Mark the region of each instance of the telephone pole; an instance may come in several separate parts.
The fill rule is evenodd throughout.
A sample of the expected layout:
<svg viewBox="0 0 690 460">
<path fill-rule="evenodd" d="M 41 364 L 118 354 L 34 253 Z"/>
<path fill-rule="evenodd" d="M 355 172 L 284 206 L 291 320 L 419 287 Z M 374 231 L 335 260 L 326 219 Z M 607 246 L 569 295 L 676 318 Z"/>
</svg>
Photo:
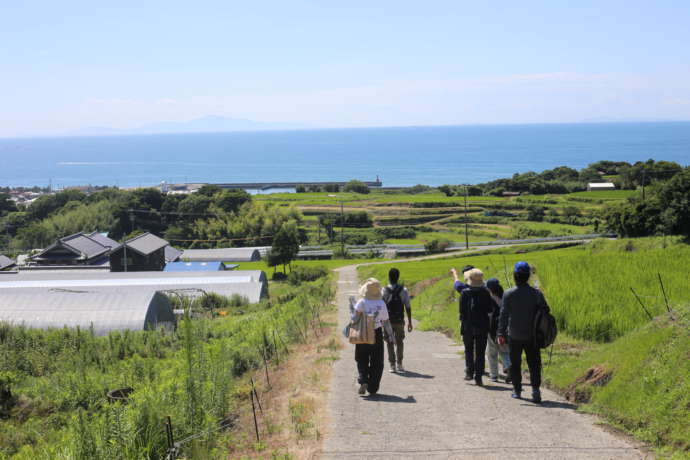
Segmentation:
<svg viewBox="0 0 690 460">
<path fill-rule="evenodd" d="M 343 257 L 345 256 L 344 245 L 344 204 L 342 200 L 341 203 L 341 253 Z"/>
<path fill-rule="evenodd" d="M 465 235 L 466 249 L 469 249 L 468 230 L 468 210 L 467 203 L 468 193 L 467 184 L 464 185 L 465 189 L 464 211 L 465 219 Z"/>
</svg>

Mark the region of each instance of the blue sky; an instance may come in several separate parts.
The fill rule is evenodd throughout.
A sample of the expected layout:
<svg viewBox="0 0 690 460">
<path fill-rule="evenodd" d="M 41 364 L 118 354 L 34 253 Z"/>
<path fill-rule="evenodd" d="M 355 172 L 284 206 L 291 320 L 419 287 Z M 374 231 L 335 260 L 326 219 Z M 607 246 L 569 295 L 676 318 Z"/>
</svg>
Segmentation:
<svg viewBox="0 0 690 460">
<path fill-rule="evenodd" d="M 290 122 L 325 127 L 505 123 L 575 122 L 586 120 L 690 120 L 690 1 L 674 1 L 427 1 L 332 2 L 302 1 L 212 2 L 141 1 L 95 2 L 91 1 L 33 2 L 4 2 L 0 19 L 0 137 L 60 133 L 88 126 L 135 127 L 149 122 L 187 120 L 211 114 L 270 122 Z"/>
</svg>

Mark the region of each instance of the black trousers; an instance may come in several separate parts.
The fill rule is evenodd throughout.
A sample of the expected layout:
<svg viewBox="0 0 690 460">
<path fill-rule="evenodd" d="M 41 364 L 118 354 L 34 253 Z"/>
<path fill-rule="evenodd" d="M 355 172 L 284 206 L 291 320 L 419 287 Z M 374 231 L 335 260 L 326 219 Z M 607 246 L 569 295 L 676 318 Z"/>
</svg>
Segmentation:
<svg viewBox="0 0 690 460">
<path fill-rule="evenodd" d="M 539 389 L 541 384 L 541 353 L 539 348 L 531 341 L 519 341 L 510 339 L 510 353 L 511 363 L 510 372 L 514 388 L 517 392 L 522 390 L 522 380 L 521 363 L 523 350 L 524 350 L 529 369 L 530 376 L 530 380 L 533 391 Z"/>
<path fill-rule="evenodd" d="M 366 383 L 370 394 L 376 393 L 379 388 L 384 366 L 384 350 L 383 343 L 382 328 L 375 329 L 376 344 L 355 344 L 355 360 L 357 364 L 358 374 L 358 384 Z"/>
<path fill-rule="evenodd" d="M 465 349 L 465 362 L 466 360 L 465 370 L 466 374 L 478 378 L 483 376 L 485 367 L 485 353 L 487 345 L 488 333 L 480 334 L 473 334 L 467 333 L 462 336 Z"/>
</svg>

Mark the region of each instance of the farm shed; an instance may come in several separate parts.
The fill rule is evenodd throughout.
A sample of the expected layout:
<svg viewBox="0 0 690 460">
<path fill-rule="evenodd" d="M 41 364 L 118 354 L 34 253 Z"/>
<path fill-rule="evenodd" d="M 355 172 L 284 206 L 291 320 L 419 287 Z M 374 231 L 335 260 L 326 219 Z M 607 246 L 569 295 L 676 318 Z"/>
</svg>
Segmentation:
<svg viewBox="0 0 690 460">
<path fill-rule="evenodd" d="M 0 277 L 0 297 L 4 290 L 33 288 L 38 289 L 82 290 L 95 291 L 119 291 L 144 288 L 149 290 L 193 296 L 198 296 L 204 293 L 214 293 L 225 296 L 236 294 L 246 296 L 250 302 L 257 302 L 268 295 L 268 282 L 265 272 L 259 270 L 245 271 L 231 270 L 227 271 L 183 272 L 77 272 L 22 272 Z"/>
<path fill-rule="evenodd" d="M 176 272 L 199 271 L 218 271 L 231 270 L 239 266 L 236 264 L 226 264 L 220 261 L 206 262 L 188 262 L 178 261 L 176 262 L 171 262 L 167 263 L 164 269 L 165 272 Z"/>
<path fill-rule="evenodd" d="M 110 254 L 110 263 L 111 271 L 116 272 L 129 271 L 133 272 L 142 271 L 162 271 L 166 263 L 165 252 L 165 248 L 170 244 L 165 240 L 148 232 L 131 239 L 113 249 Z M 125 264 L 125 246 L 127 259 Z"/>
<path fill-rule="evenodd" d="M 166 263 L 178 261 L 183 252 L 183 251 L 169 245 L 164 248 L 164 252 L 165 258 Z"/>
<path fill-rule="evenodd" d="M 8 270 L 16 266 L 16 262 L 12 259 L 6 256 L 2 255 L 0 255 L 0 271 L 7 270 Z"/>
<path fill-rule="evenodd" d="M 5 289 L 0 291 L 0 320 L 11 324 L 43 329 L 68 327 L 93 328 L 95 335 L 107 335 L 109 331 L 156 329 L 160 327 L 173 328 L 176 323 L 170 300 L 162 293 L 145 289 L 136 289 L 117 291 L 86 291 L 25 288 L 23 289 Z"/>
<path fill-rule="evenodd" d="M 261 260 L 261 255 L 258 249 L 252 248 L 217 248 L 215 249 L 188 249 L 183 251 L 181 258 L 182 261 L 197 262 L 223 261 L 230 262 L 251 262 Z"/>
<path fill-rule="evenodd" d="M 605 190 L 615 190 L 616 188 L 614 183 L 608 182 L 603 182 L 601 183 L 588 183 L 587 188 L 588 191 Z"/>
<path fill-rule="evenodd" d="M 59 239 L 48 247 L 35 256 L 30 257 L 29 262 L 33 264 L 57 266 L 86 265 L 103 265 L 108 263 L 108 255 L 111 249 L 90 236 L 80 232 Z"/>
</svg>

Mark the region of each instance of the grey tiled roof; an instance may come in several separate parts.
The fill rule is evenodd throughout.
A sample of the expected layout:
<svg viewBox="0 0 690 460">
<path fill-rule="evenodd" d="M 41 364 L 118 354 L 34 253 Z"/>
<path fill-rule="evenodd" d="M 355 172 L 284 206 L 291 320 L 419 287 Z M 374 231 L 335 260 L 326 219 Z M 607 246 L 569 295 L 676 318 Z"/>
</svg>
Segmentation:
<svg viewBox="0 0 690 460">
<path fill-rule="evenodd" d="M 72 235 L 59 239 L 63 246 L 73 249 L 83 255 L 86 260 L 108 252 L 109 248 L 103 245 L 97 241 L 82 233 Z"/>
<path fill-rule="evenodd" d="M 182 255 L 183 251 L 168 245 L 168 246 L 165 247 L 165 258 L 166 262 L 174 262 L 178 260 L 179 260 L 180 256 Z"/>
<path fill-rule="evenodd" d="M 103 234 L 98 232 L 93 232 L 93 233 L 86 235 L 90 238 L 96 241 L 102 245 L 111 249 L 119 246 L 119 243 Z"/>
<path fill-rule="evenodd" d="M 11 267 L 15 265 L 15 261 L 3 255 L 0 255 L 0 270 L 2 270 Z"/>
<path fill-rule="evenodd" d="M 131 239 L 126 242 L 127 247 L 132 249 L 143 255 L 148 255 L 170 244 L 167 241 L 157 236 L 147 232 L 143 234 Z"/>
</svg>

